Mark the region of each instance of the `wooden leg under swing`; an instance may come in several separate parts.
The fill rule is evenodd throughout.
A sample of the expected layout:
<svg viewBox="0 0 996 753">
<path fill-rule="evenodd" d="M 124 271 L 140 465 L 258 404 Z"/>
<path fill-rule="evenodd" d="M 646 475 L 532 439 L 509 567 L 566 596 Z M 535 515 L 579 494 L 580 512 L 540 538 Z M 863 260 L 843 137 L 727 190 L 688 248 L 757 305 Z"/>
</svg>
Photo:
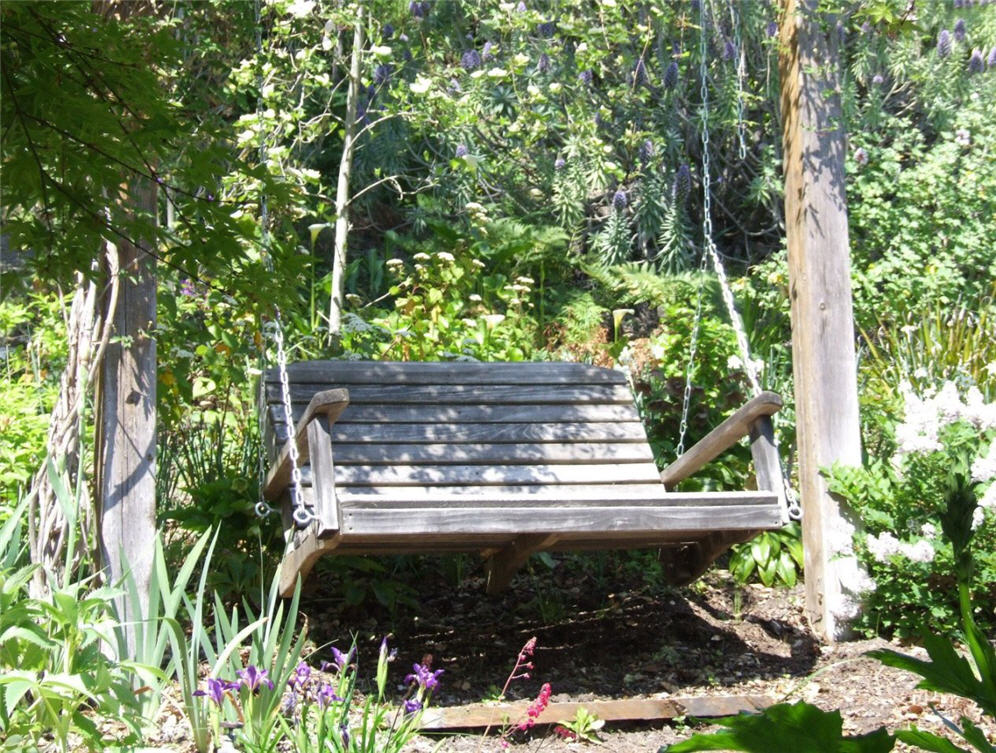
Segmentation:
<svg viewBox="0 0 996 753">
<path fill-rule="evenodd" d="M 281 571 L 279 589 L 282 597 L 287 598 L 293 596 L 298 577 L 300 577 L 303 583 L 319 558 L 339 545 L 340 536 L 337 532 L 333 537 L 319 538 L 313 529 L 303 534 L 300 542 L 286 553 L 281 563 Z"/>
<path fill-rule="evenodd" d="M 558 538 L 557 534 L 547 533 L 540 534 L 530 534 L 519 536 L 508 546 L 491 555 L 486 561 L 485 566 L 487 574 L 486 592 L 490 595 L 496 594 L 508 587 L 514 574 L 523 566 L 531 554 L 546 548 L 553 544 Z"/>
</svg>

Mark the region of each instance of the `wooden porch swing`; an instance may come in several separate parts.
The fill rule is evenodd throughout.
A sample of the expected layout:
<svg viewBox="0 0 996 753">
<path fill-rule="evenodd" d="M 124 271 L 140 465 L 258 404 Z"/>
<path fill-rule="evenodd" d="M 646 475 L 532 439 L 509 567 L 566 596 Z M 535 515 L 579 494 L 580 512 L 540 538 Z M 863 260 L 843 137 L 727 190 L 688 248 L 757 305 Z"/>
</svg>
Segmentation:
<svg viewBox="0 0 996 753">
<path fill-rule="evenodd" d="M 286 367 L 293 422 L 286 421 L 279 368 L 264 374 L 265 445 L 271 462 L 263 496 L 282 503 L 289 547 L 282 566 L 281 591 L 289 595 L 322 554 L 372 554 L 478 552 L 486 559 L 488 592 L 502 590 L 534 551 L 662 547 L 667 578 L 679 585 L 695 579 L 729 546 L 786 522 L 781 476 L 770 416 L 781 407 L 781 399 L 772 392 L 761 392 L 662 472 L 658 472 L 626 378 L 620 371 L 574 363 L 453 363 L 310 361 Z M 743 437 L 749 436 L 759 490 L 685 493 L 670 490 Z M 290 438 L 300 454 L 301 497 L 296 506 L 292 499 Z M 295 511 L 311 510 L 307 526 L 295 525 Z"/>
</svg>

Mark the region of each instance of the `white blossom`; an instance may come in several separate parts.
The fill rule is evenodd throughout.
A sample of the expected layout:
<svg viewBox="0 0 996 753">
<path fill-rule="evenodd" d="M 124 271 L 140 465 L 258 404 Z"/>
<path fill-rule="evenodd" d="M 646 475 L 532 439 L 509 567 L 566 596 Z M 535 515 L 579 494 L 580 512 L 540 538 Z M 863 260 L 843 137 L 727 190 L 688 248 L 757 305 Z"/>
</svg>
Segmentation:
<svg viewBox="0 0 996 753">
<path fill-rule="evenodd" d="M 925 563 L 929 563 L 934 559 L 935 550 L 928 540 L 921 540 L 914 544 L 909 546 L 903 546 L 903 555 L 912 562 Z"/>
<path fill-rule="evenodd" d="M 417 261 L 427 261 L 431 258 L 427 253 L 421 252 L 417 252 L 419 253 L 414 254 L 412 258 Z"/>
<path fill-rule="evenodd" d="M 923 524 L 920 530 L 920 534 L 925 538 L 930 539 L 936 537 L 937 533 L 937 527 L 932 523 L 928 522 Z"/>
<path fill-rule="evenodd" d="M 887 562 L 890 557 L 901 553 L 901 543 L 894 535 L 889 532 L 884 532 L 876 536 L 867 535 L 866 544 L 869 551 L 877 562 Z"/>
<path fill-rule="evenodd" d="M 986 456 L 980 456 L 976 458 L 971 467 L 972 481 L 977 483 L 981 482 L 985 482 L 996 479 L 996 441 L 994 441 L 988 449 Z"/>
<path fill-rule="evenodd" d="M 978 501 L 979 508 L 984 509 L 991 509 L 996 510 L 996 483 L 992 483 L 987 489 Z"/>
<path fill-rule="evenodd" d="M 455 258 L 453 254 L 448 252 L 442 251 L 435 254 L 438 260 L 449 262 L 454 262 Z"/>
<path fill-rule="evenodd" d="M 976 507 L 973 511 L 971 526 L 971 530 L 975 531 L 983 522 L 985 513 L 983 507 Z"/>
</svg>

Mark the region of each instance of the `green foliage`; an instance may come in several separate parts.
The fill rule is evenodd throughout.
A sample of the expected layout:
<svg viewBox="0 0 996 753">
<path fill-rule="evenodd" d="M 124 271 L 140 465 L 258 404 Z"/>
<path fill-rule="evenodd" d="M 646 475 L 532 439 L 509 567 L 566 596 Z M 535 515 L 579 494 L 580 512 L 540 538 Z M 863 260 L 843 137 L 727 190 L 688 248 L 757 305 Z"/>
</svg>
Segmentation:
<svg viewBox="0 0 996 753">
<path fill-rule="evenodd" d="M 600 742 L 599 731 L 604 727 L 605 721 L 601 719 L 583 707 L 579 707 L 573 720 L 562 720 L 558 722 L 559 727 L 563 729 L 563 733 L 560 729 L 556 730 L 558 734 L 568 739 L 586 742 Z"/>
<path fill-rule="evenodd" d="M 736 546 L 731 550 L 728 567 L 731 574 L 741 586 L 756 578 L 764 585 L 769 587 L 777 583 L 790 588 L 795 586 L 804 566 L 801 532 L 801 526 L 794 522 L 777 531 L 763 532 L 749 542 Z"/>
</svg>

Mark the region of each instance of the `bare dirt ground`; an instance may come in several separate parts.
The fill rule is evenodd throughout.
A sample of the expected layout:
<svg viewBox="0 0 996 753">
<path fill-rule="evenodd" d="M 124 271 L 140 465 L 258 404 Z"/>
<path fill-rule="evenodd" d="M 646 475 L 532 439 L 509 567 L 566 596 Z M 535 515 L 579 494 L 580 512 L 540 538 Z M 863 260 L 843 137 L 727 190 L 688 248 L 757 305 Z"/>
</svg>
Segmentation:
<svg viewBox="0 0 996 753">
<path fill-rule="evenodd" d="M 457 706 L 492 698 L 505 681 L 524 642 L 537 637 L 532 676 L 510 683 L 509 699 L 532 699 L 545 681 L 551 683 L 554 701 L 591 701 L 608 699 L 740 695 L 764 695 L 776 702 L 804 700 L 827 710 L 840 709 L 847 734 L 861 734 L 882 725 L 894 729 L 915 725 L 940 733 L 943 725 L 936 711 L 954 720 L 966 714 L 979 722 L 978 710 L 969 702 L 916 689 L 917 677 L 862 656 L 866 651 L 891 645 L 880 639 L 823 645 L 806 629 L 802 588 L 735 587 L 727 572 L 717 569 L 689 588 L 671 590 L 647 587 L 633 568 L 613 572 L 612 560 L 596 576 L 572 573 L 568 561 L 552 570 L 518 575 L 509 591 L 498 597 L 485 596 L 482 579 L 472 574 L 455 587 L 428 567 L 419 570 L 417 606 L 400 606 L 392 614 L 378 607 L 344 607 L 341 584 L 326 577 L 301 601 L 315 645 L 346 648 L 356 633 L 361 661 L 372 674 L 381 637 L 390 633 L 390 643 L 398 652 L 391 679 L 398 682 L 430 653 L 433 668 L 445 670 L 433 706 Z M 619 753 L 654 752 L 709 726 L 680 718 L 653 722 L 609 722 L 601 731 L 602 747 Z M 418 738 L 409 750 L 463 753 L 504 749 L 496 730 L 485 740 L 476 729 Z M 561 739 L 548 728 L 536 727 L 527 735 L 519 732 L 507 738 L 512 750 L 577 751 L 582 743 Z M 185 751 L 180 725 L 167 719 L 161 739 L 150 742 Z M 329 657 L 327 647 L 316 652 L 312 664 Z M 892 647 L 924 656 L 918 647 Z"/>
</svg>

